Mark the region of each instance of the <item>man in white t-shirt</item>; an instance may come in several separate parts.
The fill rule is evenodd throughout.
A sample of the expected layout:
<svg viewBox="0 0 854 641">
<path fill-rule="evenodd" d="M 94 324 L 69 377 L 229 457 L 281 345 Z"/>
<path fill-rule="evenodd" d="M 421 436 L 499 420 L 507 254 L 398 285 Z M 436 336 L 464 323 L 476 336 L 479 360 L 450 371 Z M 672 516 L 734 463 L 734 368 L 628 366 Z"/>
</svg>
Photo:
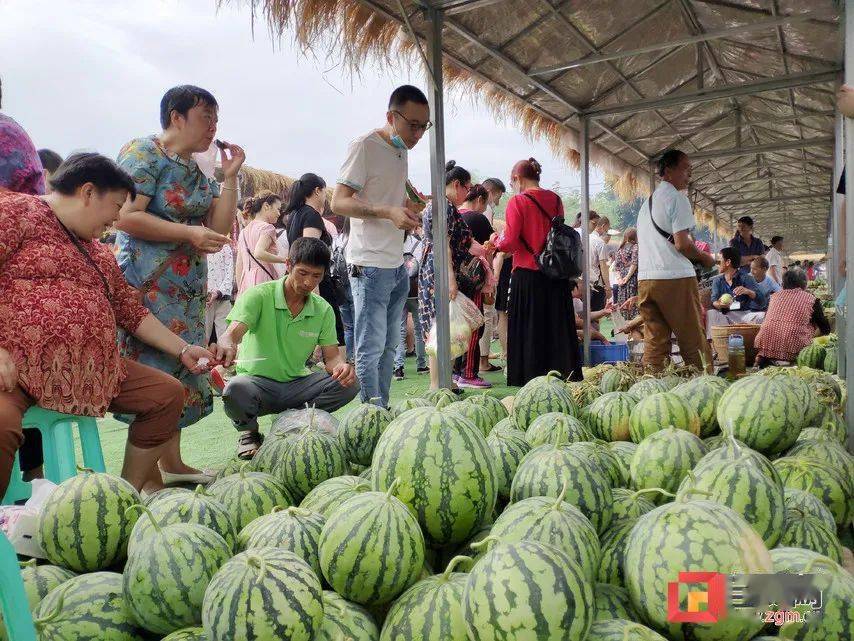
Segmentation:
<svg viewBox="0 0 854 641">
<path fill-rule="evenodd" d="M 782 284 L 783 266 L 783 262 L 782 255 L 784 251 L 783 244 L 784 238 L 778 235 L 771 238 L 771 247 L 768 251 L 765 256 L 769 266 L 768 268 L 767 277 L 780 285 Z"/>
<path fill-rule="evenodd" d="M 590 210 L 589 219 L 589 243 L 590 249 L 589 262 L 589 278 L 591 311 L 596 312 L 604 309 L 610 287 L 608 280 L 608 252 L 606 244 L 598 230 L 602 219 L 596 212 Z"/>
<path fill-rule="evenodd" d="M 705 357 L 706 369 L 712 368 L 712 356 L 704 331 L 703 318 L 694 266 L 694 261 L 711 269 L 715 262 L 713 257 L 697 248 L 690 233 L 696 223 L 691 205 L 683 190 L 687 189 L 691 174 L 691 163 L 686 153 L 674 149 L 664 153 L 659 162 L 659 175 L 663 178 L 651 197 L 652 208 L 650 212 L 650 198 L 644 202 L 638 214 L 637 229 L 639 257 L 638 282 L 638 306 L 645 328 L 643 364 L 659 368 L 663 367 L 671 352 L 671 335 L 675 333 L 683 361 L 703 370 L 701 354 Z"/>
<path fill-rule="evenodd" d="M 408 150 L 413 148 L 431 125 L 427 97 L 416 87 L 406 85 L 397 88 L 390 97 L 385 126 L 360 137 L 351 143 L 334 190 L 331 206 L 334 213 L 352 218 L 346 253 L 354 306 L 354 332 L 356 373 L 361 385 L 361 400 L 388 407 L 395 352 L 400 339 L 399 323 L 409 289 L 409 279 L 403 263 L 404 232 L 420 226 L 420 216 L 406 194 L 408 171 Z"/>
</svg>

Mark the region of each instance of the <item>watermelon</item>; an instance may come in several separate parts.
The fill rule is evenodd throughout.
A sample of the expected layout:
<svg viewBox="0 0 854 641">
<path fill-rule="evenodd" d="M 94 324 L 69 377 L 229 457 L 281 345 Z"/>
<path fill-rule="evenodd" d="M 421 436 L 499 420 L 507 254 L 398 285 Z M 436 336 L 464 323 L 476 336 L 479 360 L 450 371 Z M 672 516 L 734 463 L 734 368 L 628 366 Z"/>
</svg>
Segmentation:
<svg viewBox="0 0 854 641">
<path fill-rule="evenodd" d="M 832 376 L 821 371 L 805 367 L 783 368 L 770 367 L 759 371 L 758 375 L 778 378 L 798 400 L 799 406 L 803 412 L 803 427 L 811 426 L 819 417 L 826 403 L 831 405 L 837 402 L 838 398 Z"/>
<path fill-rule="evenodd" d="M 495 465 L 498 498 L 509 499 L 512 480 L 521 461 L 531 448 L 525 437 L 525 433 L 511 428 L 501 430 L 494 430 L 486 437 L 486 441 L 493 453 Z"/>
<path fill-rule="evenodd" d="M 704 444 L 709 452 L 710 452 L 720 447 L 729 439 L 734 437 L 732 437 L 724 434 L 720 433 L 713 436 L 702 439 Z"/>
<path fill-rule="evenodd" d="M 830 433 L 834 440 L 840 444 L 844 445 L 847 438 L 847 428 L 843 417 L 841 413 L 829 407 L 824 407 L 822 412 L 813 424 L 815 426 L 824 431 Z"/>
<path fill-rule="evenodd" d="M 46 597 L 49 592 L 75 576 L 73 572 L 57 566 L 47 565 L 39 566 L 34 558 L 20 563 L 21 571 L 20 573 L 29 605 L 29 611 L 33 612 L 41 601 Z M 7 632 L 3 622 L 3 614 L 0 610 L 0 641 L 8 641 Z"/>
<path fill-rule="evenodd" d="M 202 627 L 189 627 L 172 633 L 163 638 L 162 641 L 208 641 L 208 638 Z"/>
<path fill-rule="evenodd" d="M 841 564 L 843 558 L 843 550 L 835 531 L 820 519 L 805 513 L 798 508 L 793 508 L 786 511 L 786 518 L 785 527 L 779 542 L 780 547 L 794 547 L 808 549 L 823 555 Z"/>
<path fill-rule="evenodd" d="M 172 497 L 179 494 L 188 494 L 192 492 L 190 489 L 181 487 L 168 487 L 148 494 L 146 497 L 142 498 L 142 504 L 148 507 L 164 499 Z M 241 461 L 241 463 L 246 463 L 246 461 Z"/>
<path fill-rule="evenodd" d="M 445 407 L 451 404 L 457 400 L 457 395 L 451 390 L 444 388 L 440 388 L 435 390 L 430 390 L 423 395 L 423 398 L 432 404 L 435 408 L 440 409 Z"/>
<path fill-rule="evenodd" d="M 48 497 L 40 510 L 37 537 L 47 559 L 53 564 L 78 572 L 92 572 L 110 567 L 122 561 L 126 555 L 129 535 L 138 517 L 136 511 L 128 511 L 129 507 L 140 502 L 140 496 L 133 487 L 121 478 L 103 473 L 87 472 L 63 481 Z"/>
<path fill-rule="evenodd" d="M 621 471 L 621 476 L 626 479 L 630 479 L 630 466 L 631 460 L 637 448 L 637 444 L 627 441 L 613 441 L 607 444 L 607 446 L 615 456 L 619 463 Z"/>
<path fill-rule="evenodd" d="M 220 567 L 232 557 L 232 547 L 216 532 L 199 524 L 177 523 L 160 526 L 145 513 L 139 521 L 149 520 L 152 528 L 130 549 L 123 575 L 123 588 L 126 601 L 136 620 L 148 631 L 164 635 L 188 626 L 201 623 L 201 608 L 206 588 Z"/>
<path fill-rule="evenodd" d="M 447 406 L 446 411 L 450 412 L 454 412 L 460 416 L 467 419 L 480 430 L 483 435 L 487 436 L 494 426 L 493 415 L 487 407 L 483 405 L 474 404 L 468 401 L 458 401 Z"/>
<path fill-rule="evenodd" d="M 40 602 L 33 615 L 33 622 L 39 641 L 146 641 L 145 633 L 137 627 L 123 593 L 122 575 L 110 572 L 95 572 L 71 578 L 52 591 Z"/>
<path fill-rule="evenodd" d="M 344 453 L 346 460 L 361 465 L 369 466 L 376 443 L 381 434 L 394 417 L 390 412 L 372 402 L 366 402 L 356 407 L 348 413 L 340 424 L 337 435 L 338 443 Z"/>
<path fill-rule="evenodd" d="M 778 377 L 756 376 L 747 377 L 731 385 L 722 395 L 717 407 L 717 418 L 723 432 L 732 435 L 749 447 L 769 456 L 782 452 L 793 445 L 804 425 L 803 404 L 791 390 L 785 379 Z"/>
<path fill-rule="evenodd" d="M 644 377 L 633 384 L 626 392 L 637 402 L 641 401 L 648 396 L 658 393 L 668 391 L 670 388 L 662 380 L 655 378 L 648 378 Z"/>
<path fill-rule="evenodd" d="M 628 517 L 614 522 L 605 532 L 600 535 L 600 561 L 596 577 L 596 581 L 600 583 L 606 583 L 621 587 L 625 587 L 624 568 L 626 539 L 637 521 Z"/>
<path fill-rule="evenodd" d="M 535 541 L 558 548 L 581 567 L 587 577 L 592 581 L 598 568 L 600 553 L 600 547 L 597 532 L 588 518 L 577 508 L 563 500 L 566 489 L 566 483 L 557 499 L 541 496 L 531 497 L 512 504 L 497 518 L 491 529 L 491 536 L 505 543 L 524 541 Z"/>
<path fill-rule="evenodd" d="M 359 478 L 363 479 L 368 482 L 368 485 L 370 485 L 370 481 L 372 477 L 372 470 L 370 466 L 361 471 L 358 475 Z M 335 477 L 338 478 L 343 478 L 341 477 Z M 367 488 L 370 489 L 370 487 Z"/>
<path fill-rule="evenodd" d="M 346 500 L 362 492 L 371 491 L 369 479 L 359 476 L 344 475 L 336 477 L 323 482 L 316 486 L 300 503 L 300 507 L 317 513 L 326 518 Z"/>
<path fill-rule="evenodd" d="M 600 381 L 599 387 L 602 393 L 616 392 L 617 391 L 624 392 L 628 391 L 635 382 L 635 378 L 631 372 L 624 368 L 618 367 L 613 367 L 604 373 Z"/>
<path fill-rule="evenodd" d="M 409 410 L 419 407 L 431 407 L 435 405 L 428 400 L 421 397 L 408 397 L 392 404 L 390 411 L 392 419 L 399 417 L 400 415 Z"/>
<path fill-rule="evenodd" d="M 657 488 L 635 491 L 619 487 L 612 488 L 613 503 L 612 507 L 613 517 L 613 521 L 624 519 L 628 519 L 635 520 L 644 514 L 651 511 L 655 508 L 655 504 L 651 501 L 644 497 L 645 494 L 650 495 L 658 492 Z"/>
<path fill-rule="evenodd" d="M 493 641 L 499 639 L 532 639 L 574 641 L 583 641 L 593 621 L 595 610 L 592 586 L 583 569 L 562 551 L 548 545 L 532 541 L 522 541 L 511 543 L 495 542 L 469 573 L 463 596 L 463 614 L 469 641 Z"/>
<path fill-rule="evenodd" d="M 676 500 L 701 496 L 731 508 L 753 527 L 762 538 L 768 548 L 774 547 L 780 539 L 783 529 L 785 514 L 783 486 L 779 479 L 772 479 L 765 475 L 754 463 L 751 457 L 746 455 L 740 459 L 702 463 L 682 481 L 678 491 Z"/>
<path fill-rule="evenodd" d="M 787 487 L 784 490 L 784 504 L 788 515 L 790 511 L 797 511 L 802 514 L 817 518 L 825 524 L 832 531 L 836 529 L 836 524 L 832 512 L 815 496 L 805 491 Z"/>
<path fill-rule="evenodd" d="M 639 444 L 647 437 L 660 430 L 670 427 L 687 431 L 696 436 L 700 436 L 700 421 L 697 414 L 688 402 L 672 392 L 664 392 L 648 396 L 641 400 L 631 411 L 629 433 L 632 441 Z"/>
<path fill-rule="evenodd" d="M 139 519 L 131 532 L 129 543 L 129 549 L 146 540 L 152 529 L 153 523 L 162 527 L 176 523 L 185 523 L 201 525 L 211 529 L 225 539 L 231 550 L 235 549 L 237 541 L 237 530 L 231 516 L 224 505 L 207 493 L 203 486 L 199 485 L 194 492 L 173 494 L 148 506 L 148 518 Z"/>
<path fill-rule="evenodd" d="M 598 385 L 590 381 L 571 382 L 567 383 L 567 387 L 573 400 L 578 408 L 583 408 L 591 404 L 595 399 L 599 397 L 602 393 Z"/>
<path fill-rule="evenodd" d="M 485 525 L 467 542 L 463 545 L 455 552 L 455 556 L 461 557 L 455 566 L 462 572 L 470 572 L 475 563 L 482 555 L 483 550 L 476 545 L 491 535 L 492 523 Z M 481 552 L 475 551 L 480 548 Z"/>
<path fill-rule="evenodd" d="M 493 452 L 482 433 L 470 422 L 451 411 L 428 408 L 419 408 L 391 423 L 381 437 L 374 454 L 372 469 L 372 486 L 375 491 L 387 491 L 395 480 L 400 480 L 395 493 L 416 515 L 426 537 L 432 546 L 455 545 L 467 540 L 484 522 L 492 512 L 497 498 L 498 482 Z"/>
<path fill-rule="evenodd" d="M 854 481 L 854 458 L 843 446 L 829 440 L 822 441 L 814 440 L 797 443 L 785 453 L 785 456 L 799 458 L 810 458 L 822 461 L 827 465 L 836 468 L 842 476 Z"/>
<path fill-rule="evenodd" d="M 379 605 L 392 601 L 416 580 L 424 565 L 425 555 L 424 537 L 416 519 L 406 506 L 393 495 L 399 483 L 395 481 L 385 493 L 367 492 L 348 499 L 329 517 L 321 533 L 319 544 L 320 564 L 324 578 L 335 591 L 346 599 L 362 604 Z"/>
<path fill-rule="evenodd" d="M 587 423 L 592 433 L 596 437 L 606 441 L 629 441 L 630 418 L 637 401 L 630 394 L 622 392 L 611 392 L 603 395 L 596 399 L 588 408 Z"/>
<path fill-rule="evenodd" d="M 209 486 L 207 493 L 222 504 L 231 516 L 234 524 L 238 531 L 260 516 L 267 514 L 276 506 L 286 507 L 294 503 L 293 497 L 283 484 L 272 475 L 261 472 L 248 472 L 245 464 L 239 473 L 219 479 Z"/>
<path fill-rule="evenodd" d="M 276 468 L 290 446 L 296 435 L 295 432 L 269 433 L 253 458 L 250 467 L 251 470 L 272 474 L 276 474 Z M 238 465 L 231 473 L 237 473 L 241 469 L 239 463 L 244 461 L 237 459 Z"/>
<path fill-rule="evenodd" d="M 585 641 L 667 641 L 664 637 L 647 627 L 624 618 L 616 618 L 609 620 L 598 620 L 592 625 Z"/>
<path fill-rule="evenodd" d="M 580 452 L 584 452 L 590 459 L 598 462 L 601 468 L 605 471 L 612 486 L 612 487 L 627 487 L 630 482 L 630 476 L 628 472 L 624 467 L 621 458 L 608 447 L 608 443 L 600 440 L 595 440 L 583 442 L 575 443 L 575 448 Z"/>
<path fill-rule="evenodd" d="M 828 430 L 816 427 L 812 427 L 801 430 L 795 445 L 792 447 L 796 447 L 801 443 L 807 441 L 824 441 L 839 444 L 839 442 L 834 434 Z M 787 453 L 787 455 L 791 455 L 791 448 Z"/>
<path fill-rule="evenodd" d="M 237 555 L 225 563 L 213 577 L 204 596 L 202 619 L 204 630 L 210 639 L 237 641 L 263 640 L 312 641 L 321 628 L 324 615 L 321 584 L 308 565 L 294 553 L 280 548 L 257 548 Z"/>
<path fill-rule="evenodd" d="M 443 574 L 427 577 L 417 582 L 399 597 L 389 611 L 383 626 L 379 641 L 467 641 L 465 622 L 463 618 L 462 601 L 468 574 L 454 571 L 461 562 L 471 560 L 466 557 L 458 556 L 451 560 Z"/>
<path fill-rule="evenodd" d="M 289 446 L 276 466 L 273 473 L 285 486 L 293 497 L 299 501 L 320 483 L 334 477 L 344 475 L 347 471 L 347 462 L 345 453 L 336 438 L 313 428 L 305 428 L 289 440 Z"/>
<path fill-rule="evenodd" d="M 826 349 L 825 357 L 823 363 L 823 368 L 825 372 L 833 374 L 838 374 L 838 346 L 834 345 Z"/>
<path fill-rule="evenodd" d="M 561 494 L 566 483 L 565 501 L 579 508 L 593 524 L 599 534 L 607 528 L 611 520 L 611 505 L 613 501 L 609 476 L 597 460 L 590 458 L 588 452 L 579 450 L 578 443 L 566 445 L 544 445 L 534 449 L 525 457 L 519 466 L 511 487 L 511 501 L 516 502 L 535 496 L 545 496 L 556 498 Z"/>
<path fill-rule="evenodd" d="M 577 415 L 578 410 L 564 383 L 560 379 L 555 372 L 551 372 L 547 375 L 534 378 L 519 390 L 514 400 L 512 416 L 519 428 L 526 431 L 533 421 L 538 417 L 551 412 L 557 412 L 573 416 Z"/>
<path fill-rule="evenodd" d="M 320 575 L 318 545 L 320 534 L 325 523 L 325 519 L 322 515 L 300 507 L 290 507 L 283 509 L 275 507 L 271 513 L 257 518 L 240 531 L 238 545 L 241 551 L 262 547 L 273 547 L 282 548 L 295 553 L 307 563 L 319 577 Z"/>
<path fill-rule="evenodd" d="M 695 473 L 700 471 L 705 465 L 716 465 L 722 462 L 730 462 L 747 460 L 776 485 L 781 485 L 782 481 L 776 469 L 768 458 L 756 451 L 751 449 L 731 436 L 726 436 L 721 439 L 719 446 L 709 451 L 700 461 L 695 468 Z"/>
<path fill-rule="evenodd" d="M 830 509 L 838 526 L 850 524 L 854 511 L 854 479 L 844 476 L 842 471 L 822 461 L 811 458 L 784 457 L 775 460 L 773 464 L 779 473 L 785 487 L 804 490 L 812 494 Z"/>
<path fill-rule="evenodd" d="M 494 426 L 502 420 L 509 417 L 508 411 L 499 399 L 485 392 L 484 393 L 472 395 L 467 400 L 469 403 L 485 407 L 489 413 L 491 426 Z"/>
<path fill-rule="evenodd" d="M 670 427 L 654 433 L 640 443 L 631 461 L 630 472 L 633 487 L 640 489 L 660 488 L 669 492 L 675 492 L 682 481 L 706 452 L 702 441 L 695 435 L 687 431 Z M 662 502 L 662 494 L 652 497 L 657 504 Z"/>
<path fill-rule="evenodd" d="M 679 572 L 696 571 L 731 573 L 770 573 L 774 571 L 770 555 L 762 540 L 749 524 L 730 508 L 708 500 L 679 501 L 658 507 L 637 521 L 627 539 L 624 562 L 624 575 L 632 603 L 642 619 L 654 628 L 674 635 L 683 634 L 689 639 L 693 633 L 698 639 L 749 639 L 762 629 L 763 623 L 752 611 L 749 616 L 731 610 L 727 618 L 708 624 L 668 624 L 668 583 L 677 580 Z M 681 610 L 688 609 L 683 602 Z"/>
<path fill-rule="evenodd" d="M 495 424 L 490 432 L 490 434 L 494 432 L 498 432 L 502 431 L 509 430 L 513 432 L 520 432 L 525 433 L 517 427 L 515 423 L 511 417 L 507 417 L 502 419 Z"/>
<path fill-rule="evenodd" d="M 336 436 L 339 424 L 338 419 L 328 412 L 307 406 L 303 409 L 293 410 L 287 410 L 279 414 L 272 422 L 271 433 L 279 435 L 286 433 L 297 434 L 307 428 L 321 432 L 330 436 Z"/>
<path fill-rule="evenodd" d="M 368 611 L 361 606 L 351 603 L 332 591 L 324 591 L 322 595 L 324 614 L 322 626 L 312 641 L 339 641 L 344 638 L 353 641 L 377 641 L 379 637 L 379 630 L 373 618 Z"/>
<path fill-rule="evenodd" d="M 717 406 L 720 398 L 729 386 L 728 382 L 720 377 L 709 375 L 704 375 L 682 383 L 670 390 L 689 404 L 696 413 L 700 421 L 700 436 L 706 438 L 720 431 L 717 420 Z"/>
<path fill-rule="evenodd" d="M 215 480 L 238 473 L 246 465 L 251 472 L 255 467 L 254 458 L 251 462 L 237 457 L 233 457 L 216 473 Z M 184 488 L 165 488 L 164 490 L 160 490 L 153 495 L 150 495 L 149 499 L 144 501 L 146 505 L 150 505 L 150 499 L 158 494 L 165 492 L 171 492 L 175 490 L 192 491 Z M 268 438 L 273 437 L 270 434 Z"/>
<path fill-rule="evenodd" d="M 593 437 L 583 422 L 573 416 L 557 412 L 551 412 L 542 415 L 533 420 L 524 434 L 528 444 L 532 447 L 554 442 L 555 437 L 560 433 L 562 442 L 575 442 L 588 440 Z"/>
<path fill-rule="evenodd" d="M 594 587 L 595 621 L 605 621 L 613 619 L 625 619 L 631 621 L 636 619 L 637 615 L 633 608 L 628 592 L 623 587 L 605 583 L 597 583 Z M 590 632 L 587 637 L 590 638 Z"/>
<path fill-rule="evenodd" d="M 812 343 L 800 351 L 797 357 L 797 365 L 801 366 L 810 367 L 816 369 L 823 369 L 824 361 L 826 354 L 826 349 L 822 346 L 816 343 Z"/>
</svg>

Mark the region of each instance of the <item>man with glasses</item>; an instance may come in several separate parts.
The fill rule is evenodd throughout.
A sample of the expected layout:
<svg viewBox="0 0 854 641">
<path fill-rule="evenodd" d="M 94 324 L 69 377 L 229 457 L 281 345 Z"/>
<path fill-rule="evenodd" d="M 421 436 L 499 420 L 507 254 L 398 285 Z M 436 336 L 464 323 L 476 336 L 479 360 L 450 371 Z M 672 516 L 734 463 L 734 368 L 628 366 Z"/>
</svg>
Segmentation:
<svg viewBox="0 0 854 641">
<path fill-rule="evenodd" d="M 421 90 L 408 84 L 395 89 L 390 98 L 384 126 L 358 138 L 351 143 L 334 191 L 331 206 L 334 213 L 351 218 L 351 229 L 346 253 L 354 304 L 354 332 L 356 373 L 361 383 L 361 400 L 388 406 L 395 351 L 400 339 L 399 324 L 409 289 L 409 279 L 403 261 L 404 232 L 416 229 L 421 221 L 418 206 L 407 198 L 408 154 L 431 126 L 428 100 Z"/>
</svg>

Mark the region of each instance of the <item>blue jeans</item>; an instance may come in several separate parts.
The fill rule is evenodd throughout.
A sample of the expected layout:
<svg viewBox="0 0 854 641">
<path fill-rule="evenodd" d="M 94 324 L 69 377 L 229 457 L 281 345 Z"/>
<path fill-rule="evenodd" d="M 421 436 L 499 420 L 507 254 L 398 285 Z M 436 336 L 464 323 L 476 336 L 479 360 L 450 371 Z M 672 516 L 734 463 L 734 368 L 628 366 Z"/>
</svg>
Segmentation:
<svg viewBox="0 0 854 641">
<path fill-rule="evenodd" d="M 343 295 L 344 302 L 339 307 L 342 322 L 344 329 L 344 340 L 346 352 L 346 357 L 348 361 L 354 361 L 355 348 L 354 341 L 354 308 L 352 292 L 348 280 Z"/>
<path fill-rule="evenodd" d="M 396 352 L 394 364 L 395 369 L 403 368 L 405 363 L 407 327 L 407 317 L 411 311 L 413 319 L 416 359 L 416 368 L 422 368 L 427 367 L 426 349 L 421 326 L 417 297 L 407 298 L 402 313 L 400 331 L 400 341 Z"/>
<path fill-rule="evenodd" d="M 400 320 L 409 289 L 409 280 L 405 267 L 395 268 L 361 267 L 359 276 L 349 275 L 354 304 L 355 370 L 360 383 L 360 399 L 364 402 L 372 401 L 384 407 L 388 405 L 395 353 L 400 339 Z"/>
</svg>

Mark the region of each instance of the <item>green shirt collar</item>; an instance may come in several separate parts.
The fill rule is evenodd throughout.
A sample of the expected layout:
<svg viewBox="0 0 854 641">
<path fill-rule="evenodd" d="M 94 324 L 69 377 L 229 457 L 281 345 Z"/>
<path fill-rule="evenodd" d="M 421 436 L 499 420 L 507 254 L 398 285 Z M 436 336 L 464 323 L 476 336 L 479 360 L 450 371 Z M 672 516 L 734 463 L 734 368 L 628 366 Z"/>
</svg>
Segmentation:
<svg viewBox="0 0 854 641">
<path fill-rule="evenodd" d="M 274 292 L 274 304 L 276 309 L 284 310 L 289 314 L 291 313 L 286 301 L 284 293 L 284 289 L 287 276 L 284 276 L 280 281 L 281 284 L 276 286 Z M 295 318 L 306 318 L 316 316 L 318 313 L 317 305 L 313 296 L 309 295 L 302 310 Z"/>
</svg>

